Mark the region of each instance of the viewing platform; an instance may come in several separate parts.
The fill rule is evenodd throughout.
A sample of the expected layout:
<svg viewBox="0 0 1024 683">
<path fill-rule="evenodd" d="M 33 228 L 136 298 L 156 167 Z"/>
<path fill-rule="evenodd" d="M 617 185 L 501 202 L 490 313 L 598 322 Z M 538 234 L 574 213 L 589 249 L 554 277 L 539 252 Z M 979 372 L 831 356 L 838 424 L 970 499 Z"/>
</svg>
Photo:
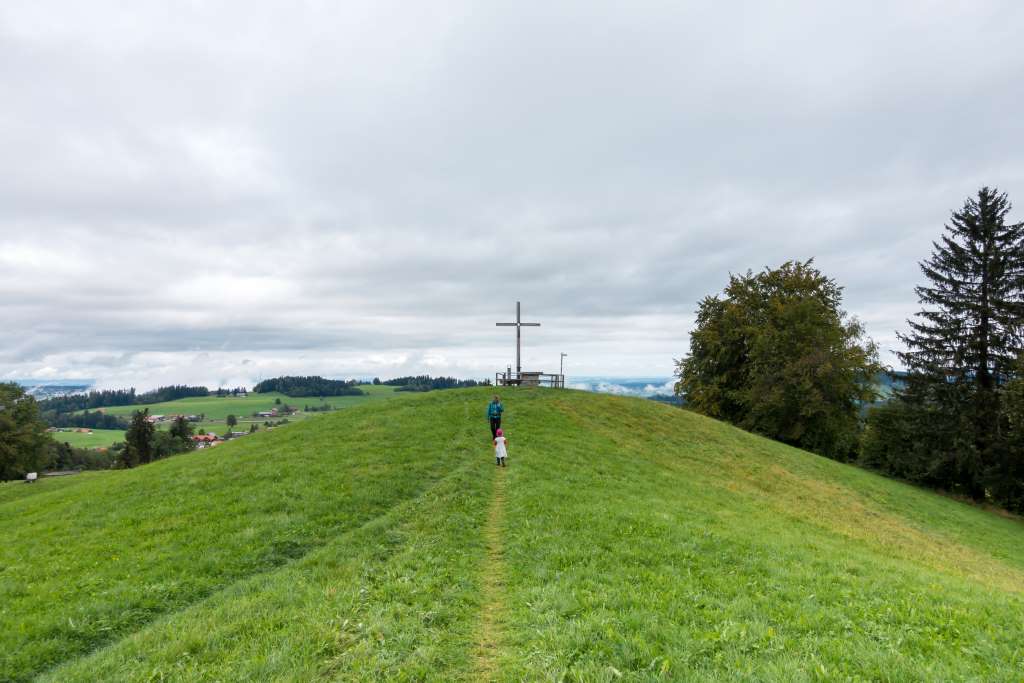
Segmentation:
<svg viewBox="0 0 1024 683">
<path fill-rule="evenodd" d="M 548 374 L 541 372 L 525 372 L 515 373 L 510 370 L 506 372 L 498 372 L 495 376 L 495 386 L 514 386 L 564 388 L 564 375 L 560 374 Z"/>
</svg>

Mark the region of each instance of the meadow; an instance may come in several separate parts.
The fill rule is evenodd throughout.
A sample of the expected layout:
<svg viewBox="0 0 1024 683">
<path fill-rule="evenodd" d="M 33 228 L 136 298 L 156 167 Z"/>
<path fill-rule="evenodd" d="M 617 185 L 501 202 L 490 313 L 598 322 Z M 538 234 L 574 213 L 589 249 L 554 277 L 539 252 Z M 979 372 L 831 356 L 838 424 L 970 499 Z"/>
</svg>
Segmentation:
<svg viewBox="0 0 1024 683">
<path fill-rule="evenodd" d="M 151 415 L 203 415 L 205 419 L 192 425 L 195 432 L 201 430 L 222 435 L 227 431 L 226 419 L 228 415 L 235 415 L 238 421 L 235 431 L 248 431 L 253 423 L 262 430 L 266 421 L 274 422 L 286 417 L 290 423 L 323 413 L 314 411 L 304 412 L 306 406 L 319 408 L 326 405 L 336 410 L 389 398 L 400 397 L 405 394 L 395 391 L 396 387 L 381 385 L 365 385 L 360 387 L 365 392 L 365 396 L 313 397 L 291 397 L 275 392 L 257 394 L 252 392 L 246 396 L 204 397 L 194 397 L 153 404 L 107 407 L 100 409 L 107 414 L 129 416 L 138 410 L 148 409 Z M 117 430 L 94 430 L 99 436 L 95 438 L 65 432 L 52 434 L 76 447 L 91 447 L 108 446 L 115 441 L 123 441 L 123 433 Z M 292 415 L 273 418 L 253 417 L 254 413 L 280 408 L 284 404 L 297 408 L 301 411 Z M 168 429 L 171 424 L 169 420 L 157 424 L 158 429 Z M 117 435 L 111 443 L 106 443 L 107 433 Z"/>
<path fill-rule="evenodd" d="M 358 407 L 134 470 L 96 474 L 76 482 L 43 482 L 27 495 L 0 488 L 0 680 L 349 680 L 650 681 L 661 680 L 1019 680 L 1024 660 L 1024 523 L 761 438 L 686 411 L 648 401 L 568 391 L 505 390 L 509 468 L 494 467 L 484 414 L 488 389 L 438 392 Z"/>
<path fill-rule="evenodd" d="M 72 431 L 61 431 L 49 433 L 52 438 L 59 442 L 65 442 L 76 448 L 104 448 L 124 440 L 124 432 L 120 430 L 93 429 L 91 434 Z"/>
<path fill-rule="evenodd" d="M 209 421 L 222 421 L 231 413 L 240 418 L 250 418 L 254 412 L 268 411 L 280 406 L 274 402 L 278 399 L 282 402 L 301 409 L 305 405 L 329 405 L 335 408 L 349 407 L 371 401 L 391 397 L 395 394 L 395 387 L 382 385 L 364 385 L 359 388 L 365 392 L 366 396 L 350 396 L 326 397 L 321 401 L 321 397 L 289 397 L 278 392 L 258 393 L 250 393 L 245 396 L 214 396 L 185 398 L 167 402 L 142 405 L 118 406 L 103 408 L 103 412 L 114 415 L 130 415 L 137 410 L 148 409 L 151 414 L 188 414 L 205 415 Z"/>
</svg>

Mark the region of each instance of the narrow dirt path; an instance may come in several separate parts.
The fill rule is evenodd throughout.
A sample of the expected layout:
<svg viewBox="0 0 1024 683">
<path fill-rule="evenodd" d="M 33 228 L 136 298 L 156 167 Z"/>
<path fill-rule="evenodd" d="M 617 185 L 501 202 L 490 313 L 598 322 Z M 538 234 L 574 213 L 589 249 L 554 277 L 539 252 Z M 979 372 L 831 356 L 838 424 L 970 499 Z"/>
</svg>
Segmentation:
<svg viewBox="0 0 1024 683">
<path fill-rule="evenodd" d="M 486 550 L 482 568 L 482 604 L 473 671 L 473 680 L 494 681 L 497 674 L 497 656 L 503 637 L 503 622 L 506 567 L 504 561 L 504 548 L 502 534 L 505 506 L 506 468 L 496 468 L 492 498 L 484 531 Z"/>
</svg>

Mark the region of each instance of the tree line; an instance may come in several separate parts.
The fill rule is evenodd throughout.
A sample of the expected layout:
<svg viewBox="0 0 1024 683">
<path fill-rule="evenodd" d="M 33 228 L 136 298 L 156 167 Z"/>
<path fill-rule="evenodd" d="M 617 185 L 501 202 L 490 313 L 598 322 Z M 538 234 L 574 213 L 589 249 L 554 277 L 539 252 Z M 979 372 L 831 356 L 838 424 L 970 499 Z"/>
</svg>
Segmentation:
<svg viewBox="0 0 1024 683">
<path fill-rule="evenodd" d="M 490 385 L 490 381 L 464 380 L 451 377 L 432 377 L 428 375 L 421 375 L 417 376 L 404 376 L 382 381 L 375 379 L 373 383 L 399 387 L 395 391 L 427 392 L 425 391 L 459 388 L 467 388 Z"/>
<path fill-rule="evenodd" d="M 99 408 L 132 405 L 141 405 L 165 402 L 191 397 L 203 397 L 211 395 L 209 389 L 204 386 L 169 385 L 138 394 L 134 388 L 126 389 L 93 391 L 83 394 L 74 394 L 49 398 L 39 401 L 40 409 L 45 413 L 66 413 Z"/>
<path fill-rule="evenodd" d="M 814 267 L 813 261 L 790 261 L 777 268 L 731 276 L 723 294 L 705 297 L 699 304 L 689 351 L 676 365 L 676 391 L 692 409 L 782 441 L 846 462 L 853 462 L 891 476 L 1024 512 L 1024 223 L 1007 222 L 1011 206 L 1005 193 L 985 187 L 956 211 L 920 267 L 925 282 L 915 289 L 921 308 L 900 336 L 907 350 L 897 354 L 906 371 L 891 374 L 892 398 L 879 402 L 877 375 L 881 371 L 876 344 L 866 337 L 863 325 L 842 309 L 842 288 Z"/>
<path fill-rule="evenodd" d="M 364 395 L 363 391 L 358 387 L 356 380 L 337 380 L 327 379 L 320 376 L 284 376 L 261 381 L 256 384 L 253 391 L 259 393 L 279 392 L 291 397 L 316 396 L 351 396 Z"/>
<path fill-rule="evenodd" d="M 16 383 L 0 383 L 0 480 L 23 478 L 27 472 L 55 469 L 107 469 L 113 467 L 131 467 L 193 449 L 192 426 L 184 417 L 177 418 L 167 431 L 159 430 L 148 420 L 148 408 L 135 411 L 126 427 L 125 440 L 104 451 L 76 448 L 50 437 L 38 402 Z M 89 416 L 110 417 L 97 412 L 86 412 Z"/>
<path fill-rule="evenodd" d="M 39 411 L 44 422 L 53 427 L 67 427 L 97 429 L 126 430 L 129 425 L 129 419 L 123 416 L 107 414 L 98 410 L 94 411 L 85 410 L 81 413 L 57 413 L 53 411 Z"/>
</svg>

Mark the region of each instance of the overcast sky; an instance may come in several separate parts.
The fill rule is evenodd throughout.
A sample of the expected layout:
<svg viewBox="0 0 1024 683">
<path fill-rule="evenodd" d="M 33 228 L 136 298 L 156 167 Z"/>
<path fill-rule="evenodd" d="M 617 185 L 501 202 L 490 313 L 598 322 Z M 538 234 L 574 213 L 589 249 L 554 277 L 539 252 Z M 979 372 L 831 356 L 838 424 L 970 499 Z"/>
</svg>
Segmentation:
<svg viewBox="0 0 1024 683">
<path fill-rule="evenodd" d="M 493 323 L 513 319 L 516 299 L 541 327 L 524 330 L 526 369 L 557 371 L 560 351 L 575 375 L 664 376 L 685 352 L 697 300 L 724 287 L 729 274 L 808 257 L 845 287 L 845 309 L 861 318 L 891 364 L 896 331 L 916 308 L 917 267 L 952 211 L 983 184 L 998 186 L 1024 208 L 1024 2 L 1004 2 L 464 2 L 63 2 L 0 3 L 0 378 L 88 377 L 106 386 L 149 386 L 177 382 L 235 385 L 285 373 L 380 377 L 422 372 L 484 378 L 514 361 L 514 333 Z"/>
</svg>

